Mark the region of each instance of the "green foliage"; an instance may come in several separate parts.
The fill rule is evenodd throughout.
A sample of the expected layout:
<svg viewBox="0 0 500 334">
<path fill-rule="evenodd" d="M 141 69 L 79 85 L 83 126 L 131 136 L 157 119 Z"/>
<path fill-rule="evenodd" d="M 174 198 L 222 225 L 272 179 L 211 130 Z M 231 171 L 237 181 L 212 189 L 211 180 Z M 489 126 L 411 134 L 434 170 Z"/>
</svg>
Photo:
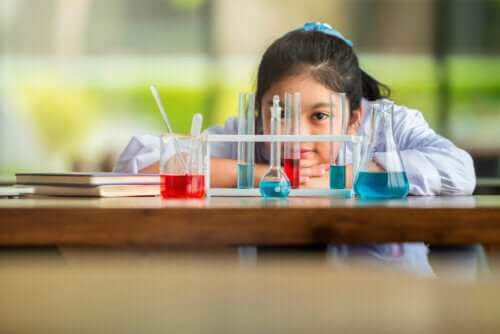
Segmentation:
<svg viewBox="0 0 500 334">
<path fill-rule="evenodd" d="M 92 94 L 101 106 L 101 110 L 115 117 L 130 117 L 134 119 L 142 119 L 150 123 L 158 131 L 164 131 L 165 127 L 161 118 L 160 114 L 147 84 L 136 84 L 117 88 L 95 87 L 91 88 Z M 175 132 L 184 133 L 189 131 L 192 116 L 196 113 L 201 113 L 205 119 L 210 119 L 210 111 L 211 87 L 174 87 L 158 85 L 158 89 L 161 95 L 167 112 L 171 121 Z"/>
<path fill-rule="evenodd" d="M 128 118 L 149 124 L 153 133 L 163 132 L 165 128 L 150 92 L 148 83 L 139 80 L 131 84 L 112 86 L 82 83 L 80 87 L 64 81 L 46 81 L 41 84 L 24 85 L 18 89 L 33 119 L 43 140 L 51 152 L 71 155 L 78 154 L 78 148 L 101 118 Z M 389 85 L 393 92 L 392 97 L 396 102 L 422 111 L 432 126 L 436 126 L 438 113 L 436 101 L 436 65 L 430 57 L 379 57 L 361 56 L 363 68 L 379 80 Z M 238 95 L 240 91 L 248 91 L 248 87 L 232 86 L 218 80 L 218 73 L 214 73 L 206 85 L 157 85 L 176 132 L 185 133 L 189 131 L 192 114 L 199 112 L 204 116 L 204 127 L 222 124 L 228 117 L 236 115 Z M 454 58 L 449 61 L 450 85 L 452 100 L 452 116 L 454 122 L 474 113 L 482 115 L 487 122 L 489 115 L 500 112 L 500 61 L 492 58 Z"/>
<path fill-rule="evenodd" d="M 67 153 L 73 151 L 78 148 L 81 140 L 89 130 L 95 123 L 99 116 L 99 109 L 94 98 L 88 92 L 85 88 L 78 87 L 56 82 L 44 82 L 43 85 L 36 84 L 25 86 L 20 90 L 27 105 L 27 109 L 31 111 L 30 116 L 38 127 L 38 131 L 42 139 L 52 152 Z"/>
<path fill-rule="evenodd" d="M 177 9 L 187 11 L 193 11 L 198 9 L 207 1 L 205 0 L 170 0 L 170 1 Z"/>
</svg>

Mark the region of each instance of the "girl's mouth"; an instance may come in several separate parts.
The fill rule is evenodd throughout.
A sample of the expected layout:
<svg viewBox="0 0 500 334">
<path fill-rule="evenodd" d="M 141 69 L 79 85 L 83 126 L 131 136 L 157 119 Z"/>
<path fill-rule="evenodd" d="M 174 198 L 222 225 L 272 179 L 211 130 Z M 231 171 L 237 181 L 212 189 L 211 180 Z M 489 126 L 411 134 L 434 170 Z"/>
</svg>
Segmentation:
<svg viewBox="0 0 500 334">
<path fill-rule="evenodd" d="M 305 159 L 309 158 L 314 154 L 314 150 L 310 149 L 301 149 L 300 152 L 301 158 L 305 158 Z"/>
</svg>

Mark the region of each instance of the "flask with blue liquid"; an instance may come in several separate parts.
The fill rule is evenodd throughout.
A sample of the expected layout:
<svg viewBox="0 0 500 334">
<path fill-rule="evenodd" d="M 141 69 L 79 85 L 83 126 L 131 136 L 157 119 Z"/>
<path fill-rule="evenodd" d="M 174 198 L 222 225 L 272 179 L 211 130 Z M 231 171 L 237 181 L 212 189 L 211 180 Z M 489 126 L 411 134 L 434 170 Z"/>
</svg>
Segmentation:
<svg viewBox="0 0 500 334">
<path fill-rule="evenodd" d="M 281 143 L 277 142 L 271 142 L 271 146 L 270 167 L 266 174 L 263 176 L 259 185 L 261 195 L 265 198 L 287 198 L 291 190 L 290 181 L 281 166 L 281 155 L 280 153 Z M 280 134 L 281 114 L 282 109 L 280 106 L 280 101 L 279 96 L 275 95 L 273 98 L 273 105 L 271 108 L 271 134 L 276 135 Z"/>
<path fill-rule="evenodd" d="M 362 199 L 388 199 L 403 198 L 407 196 L 409 192 L 409 182 L 400 156 L 399 151 L 394 139 L 393 128 L 393 114 L 394 104 L 385 101 L 372 103 L 370 109 L 365 111 L 369 113 L 371 126 L 363 148 L 360 168 L 356 176 L 354 184 L 354 192 Z M 383 167 L 384 171 L 375 170 L 376 165 Z"/>
</svg>

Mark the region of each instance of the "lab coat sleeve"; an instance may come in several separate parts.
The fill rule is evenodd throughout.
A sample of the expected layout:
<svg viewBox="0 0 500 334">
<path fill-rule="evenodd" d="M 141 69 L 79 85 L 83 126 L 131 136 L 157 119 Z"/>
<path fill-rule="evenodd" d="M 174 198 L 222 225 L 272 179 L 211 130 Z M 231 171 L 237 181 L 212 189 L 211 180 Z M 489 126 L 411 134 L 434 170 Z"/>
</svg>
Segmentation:
<svg viewBox="0 0 500 334">
<path fill-rule="evenodd" d="M 457 147 L 450 141 L 435 133 L 429 126 L 420 112 L 402 107 L 395 106 L 393 120 L 394 138 L 399 148 L 402 161 L 406 170 L 410 184 L 410 194 L 415 195 L 470 195 L 474 191 L 476 180 L 472 158 L 467 152 Z"/>
<path fill-rule="evenodd" d="M 144 135 L 140 136 L 133 136 L 119 157 L 118 161 L 115 166 L 113 172 L 133 173 L 138 173 L 143 169 L 159 161 L 160 153 L 160 136 Z"/>
<path fill-rule="evenodd" d="M 211 157 L 220 158 L 233 159 L 233 160 L 237 159 L 237 144 L 232 142 L 212 142 L 210 147 Z M 230 118 L 225 122 L 224 127 L 217 127 L 209 128 L 203 133 L 208 134 L 238 134 L 238 123 L 236 118 Z"/>
</svg>

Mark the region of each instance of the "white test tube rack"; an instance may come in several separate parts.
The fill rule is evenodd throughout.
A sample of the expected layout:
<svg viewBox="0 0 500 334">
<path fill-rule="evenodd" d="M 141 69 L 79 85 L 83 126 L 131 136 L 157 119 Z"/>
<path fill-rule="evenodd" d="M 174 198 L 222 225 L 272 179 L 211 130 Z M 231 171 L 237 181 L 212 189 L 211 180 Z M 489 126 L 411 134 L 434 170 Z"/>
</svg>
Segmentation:
<svg viewBox="0 0 500 334">
<path fill-rule="evenodd" d="M 218 135 L 210 134 L 206 136 L 207 147 L 206 145 L 207 155 L 207 171 L 205 181 L 205 187 L 207 196 L 232 197 L 261 197 L 259 188 L 248 189 L 230 188 L 210 188 L 210 144 L 216 142 L 351 142 L 353 147 L 352 154 L 352 169 L 353 181 L 355 178 L 360 165 L 362 136 L 336 135 Z M 299 189 L 291 189 L 289 197 L 301 197 L 332 196 L 346 198 L 351 198 L 354 194 L 352 189 Z"/>
</svg>

